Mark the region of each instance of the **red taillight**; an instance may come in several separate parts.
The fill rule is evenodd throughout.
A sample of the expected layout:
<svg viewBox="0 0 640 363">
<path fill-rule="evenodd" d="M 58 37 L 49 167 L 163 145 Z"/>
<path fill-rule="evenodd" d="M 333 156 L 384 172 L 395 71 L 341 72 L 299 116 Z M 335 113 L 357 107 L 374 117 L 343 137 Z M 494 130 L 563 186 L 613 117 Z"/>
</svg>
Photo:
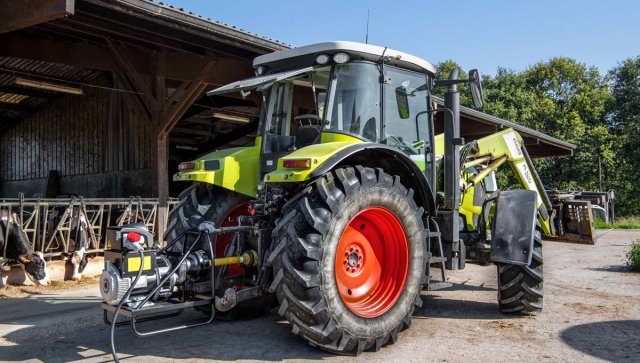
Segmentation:
<svg viewBox="0 0 640 363">
<path fill-rule="evenodd" d="M 309 168 L 311 164 L 309 160 L 284 160 L 283 163 L 284 168 Z"/>
<path fill-rule="evenodd" d="M 181 163 L 178 165 L 178 169 L 181 170 L 189 170 L 194 169 L 194 163 L 189 162 L 187 163 Z"/>
</svg>

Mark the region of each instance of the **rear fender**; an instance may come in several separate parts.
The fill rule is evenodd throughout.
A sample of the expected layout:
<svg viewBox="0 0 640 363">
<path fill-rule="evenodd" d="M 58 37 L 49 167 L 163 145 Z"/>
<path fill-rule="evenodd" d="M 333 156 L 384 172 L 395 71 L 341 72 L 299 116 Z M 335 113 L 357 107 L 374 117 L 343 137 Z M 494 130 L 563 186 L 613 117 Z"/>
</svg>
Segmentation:
<svg viewBox="0 0 640 363">
<path fill-rule="evenodd" d="M 279 160 L 277 170 L 266 175 L 264 181 L 273 183 L 280 182 L 303 182 L 315 179 L 340 166 L 351 166 L 360 165 L 365 167 L 380 168 L 392 175 L 398 175 L 406 187 L 414 189 L 414 198 L 417 204 L 423 207 L 432 217 L 436 214 L 434 198 L 431 187 L 423 173 L 415 162 L 397 149 L 381 144 L 365 142 L 330 142 L 307 147 L 294 152 Z M 287 160 L 310 160 L 310 168 L 291 169 L 283 167 L 283 163 Z"/>
</svg>

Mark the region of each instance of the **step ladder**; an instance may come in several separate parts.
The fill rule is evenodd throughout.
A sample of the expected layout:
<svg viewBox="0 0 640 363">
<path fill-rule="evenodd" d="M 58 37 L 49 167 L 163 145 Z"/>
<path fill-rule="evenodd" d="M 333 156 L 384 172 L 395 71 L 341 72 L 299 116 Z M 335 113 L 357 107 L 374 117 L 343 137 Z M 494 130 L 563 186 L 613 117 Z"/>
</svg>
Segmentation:
<svg viewBox="0 0 640 363">
<path fill-rule="evenodd" d="M 437 251 L 431 251 L 432 255 L 428 264 L 429 271 L 428 272 L 428 279 L 427 290 L 432 291 L 447 288 L 452 286 L 452 283 L 448 282 L 445 263 L 447 259 L 444 255 L 444 252 L 441 237 L 441 233 L 438 225 L 434 219 L 430 217 L 429 222 L 430 224 L 429 235 L 428 235 L 430 246 L 432 246 L 432 241 L 438 241 L 435 245 Z M 439 267 L 441 272 L 441 281 L 432 281 L 431 270 L 432 265 Z"/>
</svg>

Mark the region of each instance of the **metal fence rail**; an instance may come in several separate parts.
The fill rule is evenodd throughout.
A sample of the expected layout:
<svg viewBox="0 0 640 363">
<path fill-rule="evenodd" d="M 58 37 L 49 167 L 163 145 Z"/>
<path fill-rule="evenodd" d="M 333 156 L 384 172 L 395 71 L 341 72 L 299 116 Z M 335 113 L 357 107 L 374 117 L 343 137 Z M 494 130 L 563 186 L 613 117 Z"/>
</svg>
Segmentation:
<svg viewBox="0 0 640 363">
<path fill-rule="evenodd" d="M 10 217 L 14 212 L 34 251 L 42 252 L 45 257 L 56 258 L 73 251 L 72 244 L 74 237 L 72 233 L 73 227 L 81 218 L 85 220 L 87 225 L 87 235 L 90 253 L 101 253 L 106 247 L 105 231 L 107 226 L 135 223 L 144 223 L 154 236 L 157 229 L 158 199 L 134 197 L 126 198 L 88 198 L 78 197 L 46 199 L 42 198 L 22 198 L 0 199 L 0 211 L 6 211 Z M 0 254 L 0 262 L 6 259 L 7 242 Z M 11 224 L 9 222 L 4 232 L 5 242 L 10 232 Z M 170 199 L 168 211 L 178 203 L 178 199 Z"/>
</svg>

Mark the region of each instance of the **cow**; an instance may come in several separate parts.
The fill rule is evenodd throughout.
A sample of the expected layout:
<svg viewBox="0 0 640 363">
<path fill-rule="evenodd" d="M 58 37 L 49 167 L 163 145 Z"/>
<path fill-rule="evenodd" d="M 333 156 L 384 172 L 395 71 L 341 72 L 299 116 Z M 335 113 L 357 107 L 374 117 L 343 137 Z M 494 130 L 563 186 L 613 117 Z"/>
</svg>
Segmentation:
<svg viewBox="0 0 640 363">
<path fill-rule="evenodd" d="M 76 213 L 73 213 L 71 220 L 69 239 L 70 245 L 69 251 L 62 252 L 62 255 L 70 262 L 73 267 L 72 280 L 79 281 L 88 262 L 88 256 L 87 252 L 89 248 L 89 224 L 84 214 L 80 210 L 76 210 Z M 50 212 L 50 225 L 55 230 L 60 222 L 67 207 L 55 208 Z"/>
<path fill-rule="evenodd" d="M 46 262 L 41 252 L 34 252 L 18 219 L 16 213 L 10 213 L 6 210 L 0 210 L 0 253 L 6 249 L 6 259 L 17 261 L 24 266 L 28 278 L 38 285 L 49 285 L 51 282 L 47 271 Z"/>
</svg>

